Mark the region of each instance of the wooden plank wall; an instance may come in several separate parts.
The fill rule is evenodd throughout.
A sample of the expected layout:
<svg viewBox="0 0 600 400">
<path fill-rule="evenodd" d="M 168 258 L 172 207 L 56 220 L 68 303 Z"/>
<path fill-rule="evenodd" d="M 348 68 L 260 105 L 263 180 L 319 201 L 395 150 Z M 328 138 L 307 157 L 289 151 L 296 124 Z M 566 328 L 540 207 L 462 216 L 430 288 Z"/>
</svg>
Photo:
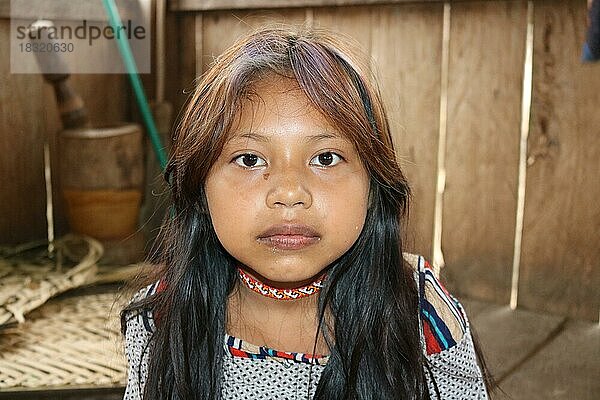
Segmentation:
<svg viewBox="0 0 600 400">
<path fill-rule="evenodd" d="M 589 318 L 598 318 L 600 290 L 600 179 L 600 64 L 583 64 L 579 61 L 585 30 L 584 23 L 586 16 L 584 1 L 565 1 L 535 1 L 534 24 L 534 71 L 531 128 L 528 145 L 528 169 L 519 289 L 521 305 L 528 308 L 550 310 L 560 314 Z"/>
<path fill-rule="evenodd" d="M 527 0 L 450 1 L 449 59 L 442 59 L 442 34 L 444 27 L 444 2 L 396 2 L 333 7 L 310 7 L 298 0 L 293 8 L 277 7 L 218 10 L 216 4 L 191 0 L 171 3 L 167 33 L 167 99 L 174 107 L 174 116 L 178 115 L 195 81 L 215 57 L 241 35 L 267 22 L 307 23 L 348 34 L 358 42 L 377 75 L 392 126 L 397 154 L 415 193 L 411 209 L 407 251 L 419 253 L 432 260 L 435 198 L 439 167 L 445 167 L 446 179 L 442 207 L 442 249 L 446 265 L 441 274 L 455 295 L 508 304 L 512 289 L 518 289 L 518 306 L 591 320 L 598 319 L 600 278 L 599 209 L 595 200 L 599 194 L 600 156 L 598 148 L 600 118 L 600 64 L 582 65 L 579 60 L 585 32 L 585 0 L 534 0 L 533 86 L 530 130 L 526 157 L 528 161 L 523 229 L 518 288 L 511 287 L 519 181 L 521 108 L 528 4 Z M 7 40 L 0 40 L 0 151 L 0 176 L 3 182 L 13 182 L 0 198 L 0 242 L 18 242 L 45 235 L 43 193 L 43 176 L 36 171 L 42 163 L 41 142 L 46 132 L 55 130 L 57 118 L 44 102 L 51 98 L 46 87 L 44 97 L 36 96 L 44 86 L 39 77 L 7 76 Z M 133 105 L 125 96 L 113 104 L 100 99 L 117 98 L 127 84 L 122 77 L 74 77 L 96 120 L 124 118 Z M 446 127 L 445 165 L 437 166 L 439 134 Z M 440 129 L 440 104 L 447 83 L 447 124 Z M 0 20 L 0 39 L 8 36 L 7 20 Z M 441 68 L 448 67 L 447 82 L 442 82 Z M 26 108 L 39 117 L 31 118 L 22 111 Z M 6 132 L 20 132 L 8 137 Z"/>
</svg>

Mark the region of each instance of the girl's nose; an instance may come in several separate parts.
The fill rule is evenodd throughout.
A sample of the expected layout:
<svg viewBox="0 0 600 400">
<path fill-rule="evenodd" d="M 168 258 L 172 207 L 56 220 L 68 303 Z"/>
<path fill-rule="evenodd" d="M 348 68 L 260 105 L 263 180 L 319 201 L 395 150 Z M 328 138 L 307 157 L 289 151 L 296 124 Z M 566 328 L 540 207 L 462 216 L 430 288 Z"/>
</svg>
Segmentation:
<svg viewBox="0 0 600 400">
<path fill-rule="evenodd" d="M 288 169 L 276 174 L 271 173 L 269 178 L 270 188 L 266 198 L 266 203 L 269 208 L 286 207 L 294 207 L 299 206 L 306 209 L 310 207 L 312 203 L 312 196 L 299 174 Z"/>
</svg>

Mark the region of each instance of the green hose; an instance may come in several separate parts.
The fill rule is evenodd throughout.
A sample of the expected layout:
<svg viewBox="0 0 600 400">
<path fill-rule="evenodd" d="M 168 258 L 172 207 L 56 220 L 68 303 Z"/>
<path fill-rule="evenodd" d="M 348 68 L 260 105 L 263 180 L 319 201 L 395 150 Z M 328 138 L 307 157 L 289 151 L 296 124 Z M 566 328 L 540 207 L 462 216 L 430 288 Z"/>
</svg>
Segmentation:
<svg viewBox="0 0 600 400">
<path fill-rule="evenodd" d="M 157 129 L 140 79 L 135 61 L 128 41 L 125 35 L 120 34 L 116 35 L 118 47 L 129 77 L 145 125 L 162 171 L 166 169 L 167 158 Z M 123 25 L 116 5 L 114 0 L 103 0 L 103 4 L 108 14 L 110 24 L 117 33 L 119 27 Z"/>
</svg>

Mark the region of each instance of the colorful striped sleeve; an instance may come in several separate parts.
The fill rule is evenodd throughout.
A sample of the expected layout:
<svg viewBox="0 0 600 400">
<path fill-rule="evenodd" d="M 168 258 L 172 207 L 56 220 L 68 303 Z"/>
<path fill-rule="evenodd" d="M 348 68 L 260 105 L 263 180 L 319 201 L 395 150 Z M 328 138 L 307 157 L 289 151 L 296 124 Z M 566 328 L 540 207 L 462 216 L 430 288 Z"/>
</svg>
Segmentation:
<svg viewBox="0 0 600 400">
<path fill-rule="evenodd" d="M 449 293 L 436 277 L 430 264 L 424 257 L 419 256 L 418 265 L 420 312 L 422 326 L 426 349 L 428 355 L 439 353 L 456 345 L 460 340 L 468 329 L 466 317 L 459 302 Z"/>
</svg>

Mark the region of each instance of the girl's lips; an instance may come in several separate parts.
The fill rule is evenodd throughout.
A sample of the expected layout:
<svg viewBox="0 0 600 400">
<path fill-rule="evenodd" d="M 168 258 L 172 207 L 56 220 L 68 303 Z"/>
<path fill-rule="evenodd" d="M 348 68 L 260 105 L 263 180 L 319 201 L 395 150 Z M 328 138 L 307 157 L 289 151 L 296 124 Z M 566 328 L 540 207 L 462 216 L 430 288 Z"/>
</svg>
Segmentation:
<svg viewBox="0 0 600 400">
<path fill-rule="evenodd" d="M 316 236 L 309 237 L 301 235 L 271 235 L 273 236 L 262 237 L 258 239 L 258 241 L 269 246 L 269 247 L 284 250 L 295 250 L 304 248 L 316 243 L 320 241 L 320 237 Z"/>
<path fill-rule="evenodd" d="M 273 225 L 259 235 L 259 238 L 263 238 L 281 235 L 298 236 L 311 237 L 315 237 L 319 236 L 319 235 L 316 229 L 309 225 L 302 224 L 298 223 L 282 223 L 280 224 Z"/>
</svg>

